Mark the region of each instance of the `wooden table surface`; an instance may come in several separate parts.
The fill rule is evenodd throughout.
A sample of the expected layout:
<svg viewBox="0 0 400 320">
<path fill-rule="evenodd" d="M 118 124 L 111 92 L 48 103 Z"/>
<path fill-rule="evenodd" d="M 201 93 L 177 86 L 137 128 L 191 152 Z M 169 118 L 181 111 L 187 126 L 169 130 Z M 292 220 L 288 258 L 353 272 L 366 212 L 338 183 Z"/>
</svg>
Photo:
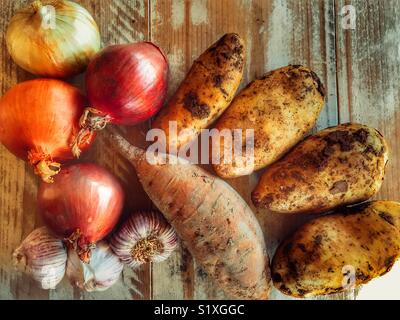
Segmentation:
<svg viewBox="0 0 400 320">
<path fill-rule="evenodd" d="M 398 38 L 400 31 L 400 1 L 396 0 L 241 0 L 173 0 L 83 0 L 77 1 L 89 10 L 99 25 L 103 46 L 149 39 L 161 46 L 168 55 L 170 65 L 169 96 L 173 93 L 196 57 L 224 33 L 237 32 L 246 40 L 247 60 L 241 87 L 267 71 L 289 64 L 304 64 L 314 69 L 326 85 L 328 93 L 327 103 L 318 121 L 317 129 L 351 121 L 364 123 L 377 128 L 387 137 L 391 148 L 391 155 L 384 184 L 377 197 L 381 199 L 400 200 L 400 114 L 399 110 L 400 86 L 400 50 Z M 36 197 L 39 180 L 30 167 L 0 146 L 0 299 L 176 299 L 225 298 L 222 292 L 216 289 L 199 268 L 185 249 L 179 249 L 164 263 L 144 266 L 135 272 L 126 268 L 120 281 L 109 290 L 101 293 L 86 293 L 72 288 L 65 278 L 55 291 L 40 290 L 29 278 L 14 271 L 11 261 L 11 253 L 33 229 L 41 224 L 37 216 Z M 125 215 L 135 210 L 152 208 L 152 204 L 140 186 L 132 167 L 104 141 L 104 134 L 100 134 L 91 150 L 84 156 L 84 160 L 104 165 L 122 180 L 127 196 Z M 8 22 L 16 10 L 27 1 L 0 0 L 1 16 L 0 86 L 2 94 L 15 84 L 34 77 L 16 66 L 11 60 L 5 45 L 5 32 Z M 280 241 L 310 216 L 291 216 L 281 217 L 265 212 L 256 212 L 264 229 L 269 251 L 271 256 Z M 249 194 L 257 181 L 257 174 L 229 181 L 249 203 Z M 137 145 L 144 145 L 144 135 L 150 124 L 146 123 L 135 127 L 122 128 L 130 141 Z M 341 9 L 346 5 L 354 6 L 356 17 L 355 29 L 344 29 L 342 23 L 346 18 Z M 69 81 L 83 87 L 83 76 L 77 76 Z M 326 298 L 354 298 L 354 292 Z M 271 299 L 285 299 L 283 295 L 274 290 Z"/>
</svg>

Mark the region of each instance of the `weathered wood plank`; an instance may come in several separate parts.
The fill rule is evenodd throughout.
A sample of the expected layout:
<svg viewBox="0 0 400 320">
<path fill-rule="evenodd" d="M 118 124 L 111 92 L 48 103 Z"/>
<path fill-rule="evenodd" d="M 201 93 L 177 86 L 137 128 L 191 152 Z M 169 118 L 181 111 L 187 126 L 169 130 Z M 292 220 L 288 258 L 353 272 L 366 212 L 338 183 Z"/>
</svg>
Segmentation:
<svg viewBox="0 0 400 320">
<path fill-rule="evenodd" d="M 175 90 L 197 56 L 226 32 L 238 32 L 245 40 L 247 51 L 247 61 L 241 88 L 256 77 L 260 77 L 266 71 L 289 64 L 304 64 L 313 68 L 321 77 L 328 88 L 327 106 L 324 110 L 318 122 L 319 129 L 337 123 L 336 75 L 334 24 L 334 10 L 333 1 L 194 1 L 155 1 L 151 8 L 151 29 L 152 39 L 166 50 L 170 63 L 173 76 L 170 83 L 170 94 Z M 303 217 L 277 217 L 264 212 L 258 214 L 266 232 L 266 236 L 271 257 L 279 240 L 307 218 Z M 215 291 L 215 286 L 205 277 L 199 268 L 195 266 L 193 275 L 195 284 L 193 298 L 222 298 L 223 294 Z M 251 176 L 230 180 L 231 185 L 250 203 L 250 192 L 257 181 L 257 174 Z M 184 285 L 185 293 L 193 287 L 190 281 L 188 286 Z M 170 285 L 181 286 L 167 279 Z M 278 294 L 273 293 L 273 297 L 284 298 Z M 163 285 L 161 289 L 170 287 Z"/>
<path fill-rule="evenodd" d="M 13 250 L 17 247 L 23 238 L 34 228 L 37 223 L 35 202 L 37 181 L 28 167 L 23 161 L 18 160 L 2 146 L 0 146 L 0 299 L 15 299 L 31 297 L 38 299 L 48 299 L 48 292 L 36 292 L 36 286 L 31 280 L 26 277 L 22 278 L 15 273 L 13 268 L 11 259 Z M 32 77 L 25 72 L 17 68 L 10 60 L 5 44 L 5 34 L 3 31 L 0 39 L 1 43 L 0 60 L 1 67 L 0 72 L 1 94 L 5 93 L 16 82 Z M 0 18 L 0 29 L 5 30 L 9 20 L 16 8 L 20 5 L 21 1 L 8 1 L 2 0 L 0 3 L 2 10 L 2 14 Z"/>
<path fill-rule="evenodd" d="M 170 1 L 151 1 L 150 14 L 151 18 L 150 22 L 151 28 L 150 32 L 151 36 L 151 40 L 161 47 L 168 57 L 169 63 L 169 71 L 168 96 L 171 96 L 183 78 L 188 68 L 186 59 L 187 47 L 191 44 L 184 42 L 187 36 L 184 27 L 187 21 L 185 20 L 186 12 L 186 5 L 185 1 L 176 1 L 173 3 Z M 162 263 L 153 265 L 153 299 L 164 299 L 167 297 L 173 299 L 180 299 L 189 298 L 192 294 L 192 290 L 188 290 L 192 285 L 193 279 L 191 275 L 193 271 L 193 262 L 189 254 L 184 255 L 185 251 L 182 246 L 176 250 L 168 260 Z"/>
<path fill-rule="evenodd" d="M 259 50 L 257 57 L 262 57 L 262 46 L 252 51 L 252 41 L 258 41 L 259 33 L 253 30 L 258 28 L 257 23 L 261 24 L 261 19 L 256 22 L 250 20 L 254 12 L 258 11 L 258 6 L 263 2 L 239 1 L 181 1 L 154 1 L 151 10 L 152 40 L 159 44 L 166 51 L 170 63 L 171 75 L 169 96 L 175 91 L 193 62 L 204 50 L 226 33 L 231 32 L 239 33 L 246 41 L 248 62 L 252 60 L 252 55 Z M 211 282 L 185 250 L 182 255 L 182 273 L 183 289 L 181 283 L 177 283 L 172 279 L 164 279 L 169 285 L 162 284 L 156 290 L 157 282 L 153 282 L 154 292 L 158 291 L 162 297 L 162 290 L 171 286 L 178 290 L 183 290 L 182 295 L 184 299 L 198 299 L 203 298 L 220 299 L 225 297 Z M 247 80 L 258 67 L 249 62 L 244 77 L 242 87 Z M 172 268 L 168 266 L 166 270 L 159 268 L 154 279 L 161 278 L 161 274 Z M 248 178 L 244 179 L 246 186 Z M 252 38 L 255 34 L 257 39 Z M 251 15 L 246 13 L 252 11 Z M 229 7 L 229 12 L 225 9 Z"/>
<path fill-rule="evenodd" d="M 90 10 L 99 26 L 103 46 L 117 44 L 130 43 L 147 39 L 149 31 L 148 26 L 148 0 L 133 1 L 125 0 L 107 0 L 100 3 L 92 0 L 79 1 L 86 8 Z M 82 160 L 97 163 L 104 166 L 116 175 L 122 183 L 126 196 L 126 201 L 123 215 L 126 217 L 136 210 L 147 210 L 152 208 L 152 204 L 146 195 L 137 179 L 136 174 L 132 166 L 109 145 L 104 138 L 105 134 L 101 132 L 98 136 L 94 145 Z M 134 271 L 124 268 L 121 281 L 105 292 L 95 293 L 78 292 L 75 297 L 82 299 L 151 299 L 151 266 L 148 264 Z M 134 127 L 127 127 L 123 128 L 126 137 L 133 143 L 139 146 L 143 145 L 143 133 L 149 125 L 145 123 Z"/>
<path fill-rule="evenodd" d="M 47 299 L 101 299 L 105 298 L 124 299 L 149 299 L 151 295 L 151 268 L 149 264 L 134 272 L 125 267 L 121 281 L 108 291 L 101 293 L 85 293 L 72 288 L 65 279 L 56 290 L 48 291 L 41 290 L 27 277 L 13 271 L 10 258 L 12 252 L 18 245 L 24 237 L 41 223 L 37 221 L 36 206 L 36 194 L 39 181 L 33 174 L 31 168 L 10 154 L 4 147 L 0 145 L 0 294 L 0 298 L 20 299 L 24 298 Z M 99 26 L 101 34 L 103 46 L 119 43 L 128 43 L 148 39 L 148 11 L 147 0 L 136 1 L 120 0 L 105 0 L 100 2 L 91 0 L 76 1 L 81 4 L 91 12 Z M 127 215 L 136 210 L 152 209 L 152 204 L 143 191 L 131 166 L 115 152 L 111 148 L 103 139 L 103 134 L 100 134 L 93 147 L 81 160 L 86 161 L 91 161 L 107 167 L 121 179 L 127 198 L 124 214 Z M 1 48 L 0 55 L 1 71 L 0 76 L 2 93 L 18 82 L 33 78 L 33 76 L 18 68 L 11 60 L 7 52 L 3 32 L 1 36 Z M 2 15 L 0 19 L 1 30 L 5 30 L 9 20 L 17 8 L 28 1 L 19 1 L 1 0 Z M 146 124 L 139 126 L 125 129 L 127 137 L 132 137 L 131 141 L 140 145 Z M 84 79 L 83 74 L 68 80 L 83 89 Z M 131 197 L 134 193 L 141 196 Z M 143 295 L 137 294 L 136 289 Z"/>
<path fill-rule="evenodd" d="M 400 0 L 370 0 L 366 1 L 356 0 L 347 1 L 337 0 L 336 7 L 336 13 L 338 20 L 336 31 L 337 39 L 338 91 L 340 115 L 340 123 L 349 121 L 363 123 L 376 128 L 386 137 L 390 148 L 390 154 L 384 183 L 376 198 L 400 201 L 400 125 L 400 89 L 398 85 L 400 80 L 400 50 L 398 38 L 400 31 Z M 394 298 L 395 291 L 390 293 L 385 289 L 390 290 L 390 286 L 385 285 L 384 278 L 374 281 L 375 286 L 366 285 L 360 292 L 360 297 L 374 298 L 378 299 L 383 296 Z M 356 13 L 355 29 L 346 29 L 342 27 L 342 21 L 348 21 L 349 11 L 342 9 L 346 5 L 352 5 Z M 384 277 L 393 278 L 392 274 Z M 398 268 L 394 268 L 398 271 L 395 275 L 399 274 Z M 381 287 L 377 283 L 382 283 Z"/>
<path fill-rule="evenodd" d="M 265 71 L 272 70 L 290 64 L 302 64 L 308 66 L 316 72 L 324 83 L 327 90 L 327 98 L 326 105 L 321 113 L 314 131 L 337 124 L 338 120 L 338 115 L 336 89 L 336 69 L 334 1 L 309 0 L 305 1 L 269 1 L 270 5 L 264 19 L 265 21 L 261 29 L 264 39 L 264 60 L 261 66 Z M 271 258 L 278 244 L 300 225 L 313 217 L 312 215 L 290 216 L 282 216 L 269 213 L 263 210 L 258 210 L 257 215 L 264 228 L 269 253 Z M 289 299 L 273 288 L 271 295 L 271 299 Z M 256 173 L 248 186 L 252 190 L 260 173 Z"/>
<path fill-rule="evenodd" d="M 364 123 L 377 128 L 386 136 L 390 147 L 390 157 L 384 183 L 378 197 L 399 200 L 400 180 L 400 146 L 399 142 L 400 130 L 398 125 L 400 118 L 400 89 L 398 85 L 400 78 L 400 52 L 398 40 L 398 35 L 400 31 L 400 26 L 398 22 L 400 17 L 399 1 L 353 1 L 345 2 L 354 6 L 357 17 L 355 30 L 344 30 L 338 24 L 338 72 L 340 96 L 340 110 L 350 110 L 347 118 L 343 116 L 343 121 L 352 121 Z M 337 10 L 339 14 L 344 1 L 338 1 Z"/>
</svg>

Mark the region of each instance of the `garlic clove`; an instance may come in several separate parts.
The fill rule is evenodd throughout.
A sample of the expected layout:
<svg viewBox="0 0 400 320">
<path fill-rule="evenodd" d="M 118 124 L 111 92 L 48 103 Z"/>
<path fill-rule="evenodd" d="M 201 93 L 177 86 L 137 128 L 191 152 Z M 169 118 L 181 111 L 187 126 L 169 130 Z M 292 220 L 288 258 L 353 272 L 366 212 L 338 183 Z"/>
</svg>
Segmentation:
<svg viewBox="0 0 400 320">
<path fill-rule="evenodd" d="M 83 263 L 78 256 L 75 250 L 71 249 L 68 250 L 67 275 L 72 285 L 89 292 L 96 291 L 103 291 L 107 289 L 117 282 L 123 269 L 123 265 L 118 258 L 112 251 L 109 246 L 105 241 L 102 241 L 97 244 L 95 249 L 92 250 L 91 258 L 89 263 Z"/>
<path fill-rule="evenodd" d="M 21 244 L 13 253 L 13 261 L 16 268 L 21 271 L 31 276 L 44 289 L 54 289 L 59 282 L 63 279 L 65 273 L 67 257 L 67 251 L 62 241 L 53 236 L 49 230 L 44 226 L 33 231 Z"/>
<path fill-rule="evenodd" d="M 110 244 L 112 249 L 121 260 L 125 264 L 132 268 L 136 268 L 145 263 L 150 262 L 160 262 L 166 260 L 176 248 L 178 244 L 178 238 L 174 229 L 159 212 L 152 211 L 150 212 L 139 212 L 132 215 L 123 225 L 117 233 L 113 235 Z"/>
<path fill-rule="evenodd" d="M 67 278 L 68 278 L 70 282 L 73 286 L 83 290 L 85 281 L 84 278 L 83 264 L 75 250 L 73 248 L 69 248 L 68 251 L 68 257 L 66 271 Z"/>
</svg>

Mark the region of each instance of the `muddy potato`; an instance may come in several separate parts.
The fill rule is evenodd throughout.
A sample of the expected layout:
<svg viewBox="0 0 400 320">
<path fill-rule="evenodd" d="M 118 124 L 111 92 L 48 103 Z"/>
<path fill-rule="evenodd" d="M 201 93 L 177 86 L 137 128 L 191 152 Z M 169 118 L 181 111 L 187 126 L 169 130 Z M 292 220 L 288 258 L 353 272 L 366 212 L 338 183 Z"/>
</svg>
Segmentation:
<svg viewBox="0 0 400 320">
<path fill-rule="evenodd" d="M 290 237 L 279 246 L 272 261 L 272 274 L 274 286 L 285 294 L 297 297 L 304 297 L 329 294 L 347 290 L 348 284 L 361 285 L 388 272 L 400 255 L 400 203 L 389 201 L 375 201 L 347 209 L 342 208 L 336 213 L 318 218 L 302 226 Z"/>
<path fill-rule="evenodd" d="M 325 212 L 339 206 L 361 202 L 366 200 L 373 196 L 380 188 L 384 178 L 385 166 L 388 160 L 388 147 L 383 137 L 377 130 L 364 125 L 356 124 L 344 124 L 335 127 L 329 128 L 307 138 L 284 157 L 266 169 L 259 182 L 252 194 L 253 203 L 260 208 L 265 208 L 278 213 Z"/>
<path fill-rule="evenodd" d="M 176 144 L 177 149 L 184 145 L 195 139 L 202 129 L 206 128 L 215 121 L 230 104 L 240 84 L 242 78 L 243 72 L 245 52 L 243 40 L 236 34 L 233 33 L 225 35 L 208 49 L 195 61 L 186 77 L 168 104 L 157 117 L 151 127 L 161 129 L 166 133 L 167 150 L 170 143 Z M 169 129 L 170 121 L 176 121 L 178 136 L 169 133 Z"/>
<path fill-rule="evenodd" d="M 242 90 L 217 122 L 215 126 L 220 132 L 224 129 L 243 129 L 242 142 L 244 146 L 246 140 L 245 129 L 254 129 L 254 169 L 246 166 L 246 157 L 244 148 L 241 156 L 235 155 L 232 162 L 225 158 L 224 152 L 225 148 L 230 152 L 231 148 L 224 146 L 224 140 L 219 144 L 212 141 L 212 150 L 214 158 L 214 170 L 220 177 L 230 178 L 248 174 L 252 171 L 262 168 L 274 162 L 301 140 L 306 133 L 314 126 L 324 104 L 325 94 L 325 89 L 317 75 L 308 68 L 296 65 L 281 68 L 268 73 L 262 78 L 251 82 L 246 88 Z M 216 155 L 220 148 L 220 156 Z"/>
</svg>

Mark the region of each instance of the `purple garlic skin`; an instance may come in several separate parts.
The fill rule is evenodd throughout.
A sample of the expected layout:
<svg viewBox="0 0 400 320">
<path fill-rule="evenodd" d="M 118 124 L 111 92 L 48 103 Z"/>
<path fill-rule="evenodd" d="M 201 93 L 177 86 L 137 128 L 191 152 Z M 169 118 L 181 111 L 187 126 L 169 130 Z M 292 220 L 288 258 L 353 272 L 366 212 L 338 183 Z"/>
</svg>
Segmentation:
<svg viewBox="0 0 400 320">
<path fill-rule="evenodd" d="M 54 289 L 63 278 L 66 270 L 67 252 L 63 242 L 55 237 L 45 226 L 34 230 L 27 237 L 13 253 L 13 261 L 16 268 L 21 271 L 31 276 L 39 284 L 42 289 Z"/>
<path fill-rule="evenodd" d="M 178 238 L 176 232 L 163 216 L 161 213 L 154 211 L 148 212 L 138 212 L 131 215 L 118 231 L 111 239 L 110 243 L 112 249 L 122 262 L 132 268 L 136 268 L 145 263 L 152 262 L 156 263 L 166 260 L 176 248 L 178 244 Z"/>
</svg>

